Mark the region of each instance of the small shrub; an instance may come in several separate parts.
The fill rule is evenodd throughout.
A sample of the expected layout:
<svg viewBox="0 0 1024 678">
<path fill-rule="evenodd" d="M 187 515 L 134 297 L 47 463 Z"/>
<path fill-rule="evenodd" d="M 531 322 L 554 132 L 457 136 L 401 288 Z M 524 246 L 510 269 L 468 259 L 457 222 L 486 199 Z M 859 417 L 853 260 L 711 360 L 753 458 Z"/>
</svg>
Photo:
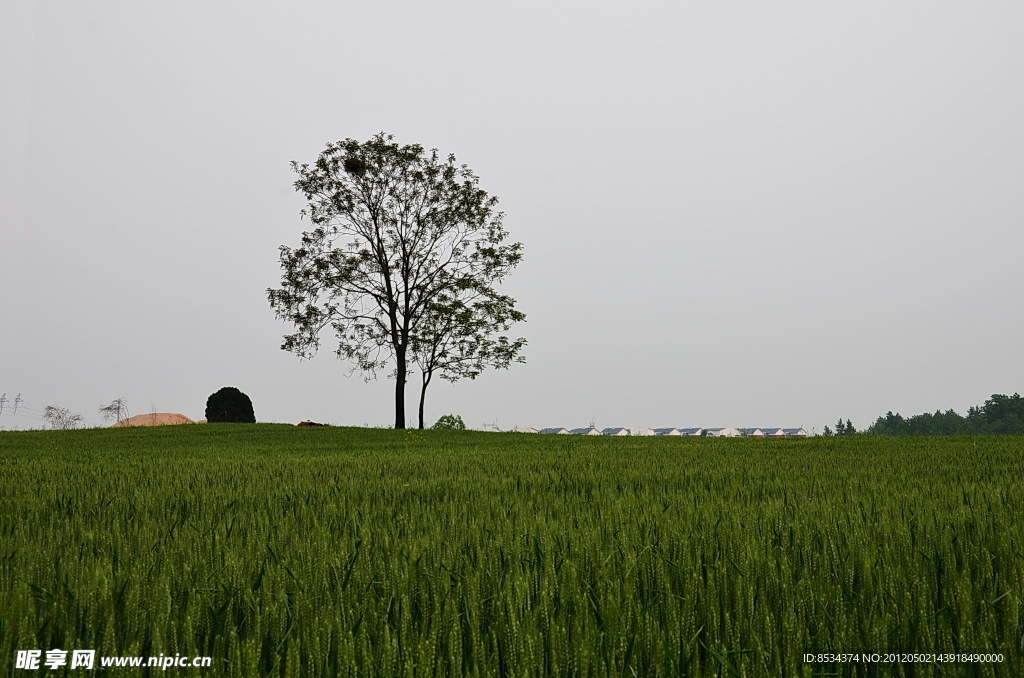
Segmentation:
<svg viewBox="0 0 1024 678">
<path fill-rule="evenodd" d="M 432 427 L 432 429 L 439 430 L 465 430 L 466 428 L 465 424 L 460 415 L 446 414 L 446 415 L 442 415 Z"/>
<path fill-rule="evenodd" d="M 238 389 L 234 387 L 224 387 L 208 397 L 205 413 L 206 418 L 209 423 L 255 423 L 254 409 L 250 398 Z"/>
</svg>

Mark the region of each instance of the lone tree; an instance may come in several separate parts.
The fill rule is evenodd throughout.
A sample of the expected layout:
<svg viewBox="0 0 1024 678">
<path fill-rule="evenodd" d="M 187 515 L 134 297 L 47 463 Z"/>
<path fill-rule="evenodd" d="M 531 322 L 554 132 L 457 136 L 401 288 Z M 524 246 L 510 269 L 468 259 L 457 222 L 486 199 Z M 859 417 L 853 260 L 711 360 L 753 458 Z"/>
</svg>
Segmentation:
<svg viewBox="0 0 1024 678">
<path fill-rule="evenodd" d="M 475 375 L 488 366 L 501 368 L 521 359 L 518 353 L 526 341 L 491 336 L 526 318 L 514 308 L 514 299 L 498 294 L 494 289 L 521 260 L 522 243 L 507 243 L 502 214 L 496 210 L 498 200 L 479 188 L 477 175 L 450 155 L 444 160 L 436 149 L 426 152 L 421 145 L 398 145 L 392 136 L 382 132 L 362 143 L 352 139 L 329 144 L 313 165 L 291 163 L 299 177 L 294 184 L 309 202 L 301 214 L 312 222 L 313 230 L 303 233 L 299 248 L 281 246 L 282 287 L 266 291 L 276 317 L 294 324 L 295 332 L 285 336 L 281 348 L 308 359 L 319 349 L 321 331 L 331 328 L 337 340 L 336 357 L 350 362 L 369 379 L 388 365 L 395 380 L 395 428 L 405 428 L 405 389 L 411 363 L 419 363 L 424 379 L 420 402 L 435 370 L 449 379 Z"/>
<path fill-rule="evenodd" d="M 254 409 L 250 398 L 238 389 L 234 387 L 224 387 L 209 396 L 206 406 L 205 415 L 208 423 L 255 423 Z"/>
<path fill-rule="evenodd" d="M 63 430 L 68 430 L 77 428 L 80 423 L 84 421 L 84 417 L 65 408 L 53 405 L 46 406 L 42 415 L 42 420 L 50 425 L 52 429 Z"/>
</svg>

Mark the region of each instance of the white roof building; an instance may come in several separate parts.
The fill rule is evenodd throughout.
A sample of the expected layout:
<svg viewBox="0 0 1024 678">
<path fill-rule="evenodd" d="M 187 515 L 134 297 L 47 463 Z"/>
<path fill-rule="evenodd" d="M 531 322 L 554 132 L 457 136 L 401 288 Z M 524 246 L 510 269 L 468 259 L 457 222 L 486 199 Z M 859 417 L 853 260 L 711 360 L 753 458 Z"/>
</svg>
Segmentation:
<svg viewBox="0 0 1024 678">
<path fill-rule="evenodd" d="M 803 428 L 779 428 L 775 427 L 745 428 L 722 427 L 706 428 L 698 427 L 636 428 L 614 427 L 601 429 L 591 426 L 571 430 L 561 427 L 544 428 L 539 430 L 529 427 L 516 427 L 514 431 L 525 433 L 559 434 L 564 435 L 570 434 L 577 435 L 633 436 L 637 435 L 706 437 L 806 437 L 809 433 Z"/>
</svg>

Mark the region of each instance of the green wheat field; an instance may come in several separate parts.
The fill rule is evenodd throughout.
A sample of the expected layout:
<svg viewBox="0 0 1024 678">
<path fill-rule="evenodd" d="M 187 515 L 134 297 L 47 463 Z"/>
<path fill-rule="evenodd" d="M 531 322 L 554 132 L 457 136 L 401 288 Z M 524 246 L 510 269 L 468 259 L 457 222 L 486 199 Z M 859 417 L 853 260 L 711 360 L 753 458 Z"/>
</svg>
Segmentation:
<svg viewBox="0 0 1024 678">
<path fill-rule="evenodd" d="M 0 653 L 3 675 L 34 675 L 14 668 L 17 650 L 95 649 L 98 655 L 210 655 L 211 668 L 64 670 L 68 675 L 391 676 L 1011 676 L 1024 675 L 1024 441 L 1020 437 L 749 439 L 599 438 L 516 434 L 214 424 L 149 428 L 0 433 Z M 838 653 L 998 653 L 1001 662 L 807 662 L 805 654 Z"/>
</svg>

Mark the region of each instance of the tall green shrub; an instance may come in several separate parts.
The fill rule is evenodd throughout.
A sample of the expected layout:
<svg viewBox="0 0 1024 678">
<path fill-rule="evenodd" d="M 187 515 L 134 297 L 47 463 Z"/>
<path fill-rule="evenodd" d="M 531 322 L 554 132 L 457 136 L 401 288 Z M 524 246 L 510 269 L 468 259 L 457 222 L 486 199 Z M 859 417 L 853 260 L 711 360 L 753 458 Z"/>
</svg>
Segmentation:
<svg viewBox="0 0 1024 678">
<path fill-rule="evenodd" d="M 205 413 L 206 418 L 209 423 L 255 423 L 254 409 L 250 398 L 238 389 L 234 387 L 224 387 L 208 397 Z"/>
</svg>

